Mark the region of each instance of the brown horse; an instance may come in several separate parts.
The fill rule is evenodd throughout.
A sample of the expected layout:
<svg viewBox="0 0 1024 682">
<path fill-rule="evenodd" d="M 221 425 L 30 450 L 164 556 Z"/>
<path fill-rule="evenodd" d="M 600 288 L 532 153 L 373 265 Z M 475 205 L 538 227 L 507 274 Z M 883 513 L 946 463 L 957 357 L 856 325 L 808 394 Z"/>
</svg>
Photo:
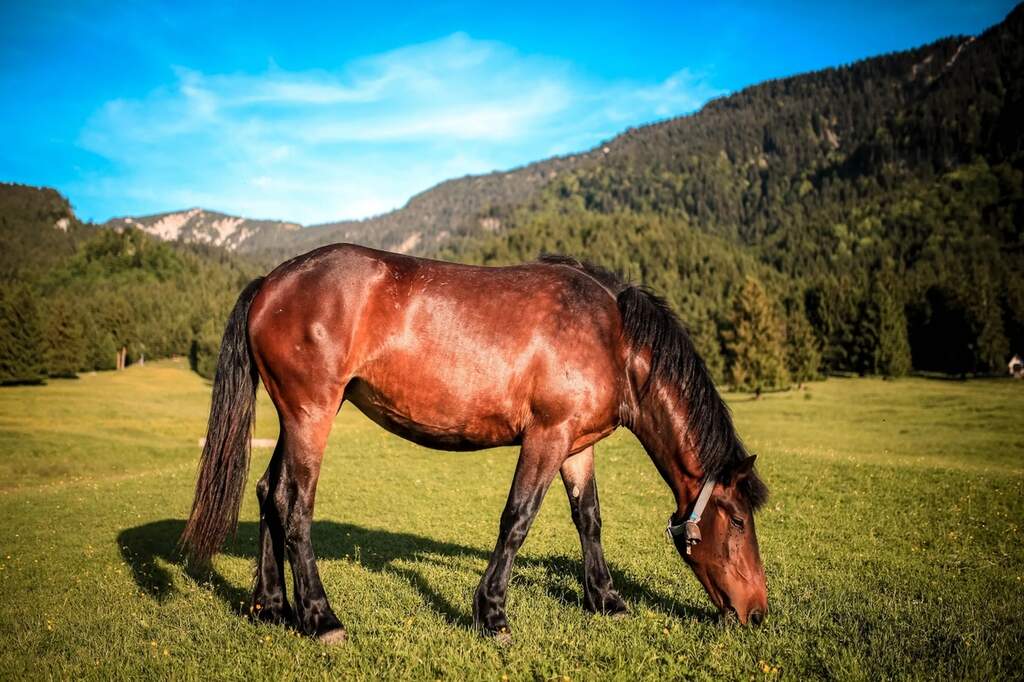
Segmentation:
<svg viewBox="0 0 1024 682">
<path fill-rule="evenodd" d="M 561 473 L 583 550 L 585 607 L 600 614 L 623 614 L 627 607 L 614 589 L 600 541 L 601 523 L 592 446 L 622 424 L 637 436 L 675 496 L 676 505 L 668 532 L 717 607 L 744 622 L 760 623 L 767 611 L 766 587 L 752 515 L 766 495 L 722 401 L 684 329 L 662 299 L 599 268 L 557 256 L 514 267 L 476 267 L 415 258 L 349 245 L 332 245 L 295 258 L 245 287 L 228 321 L 216 370 L 208 435 L 201 460 L 195 502 L 181 541 L 196 561 L 206 564 L 236 525 L 247 470 L 257 382 L 261 378 L 280 415 L 280 438 L 268 468 L 256 486 L 260 512 L 260 542 L 252 608 L 261 620 L 294 624 L 303 632 L 329 642 L 344 639 L 345 631 L 328 603 L 309 538 L 318 476 L 331 424 L 345 399 L 385 429 L 422 445 L 453 451 L 519 444 L 521 451 L 493 553 L 474 597 L 474 623 L 484 634 L 508 638 L 505 598 L 512 564 L 555 474 Z M 286 597 L 283 561 L 288 557 L 294 578 L 293 611 Z"/>
</svg>

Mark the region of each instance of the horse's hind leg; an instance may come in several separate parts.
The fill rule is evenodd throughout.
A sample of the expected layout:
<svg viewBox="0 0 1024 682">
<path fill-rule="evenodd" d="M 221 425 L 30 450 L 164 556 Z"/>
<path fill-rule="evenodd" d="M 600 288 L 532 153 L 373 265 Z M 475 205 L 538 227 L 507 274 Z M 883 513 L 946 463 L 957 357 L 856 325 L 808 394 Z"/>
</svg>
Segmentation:
<svg viewBox="0 0 1024 682">
<path fill-rule="evenodd" d="M 501 516 L 498 539 L 487 568 L 475 593 L 473 607 L 475 625 L 483 634 L 509 640 L 505 605 L 508 583 L 515 555 L 523 543 L 549 486 L 568 450 L 568 440 L 563 433 L 545 431 L 528 433 L 524 438 L 521 452 L 506 505 Z"/>
<path fill-rule="evenodd" d="M 317 637 L 326 642 L 343 641 L 345 632 L 329 604 L 317 567 L 310 537 L 316 490 L 323 455 L 335 410 L 297 410 L 300 416 L 282 419 L 282 434 L 284 449 L 280 478 L 271 496 L 284 529 L 285 548 L 291 566 L 294 583 L 293 600 L 296 624 L 303 633 Z"/>
<path fill-rule="evenodd" d="M 287 600 L 284 578 L 285 542 L 284 528 L 272 495 L 280 483 L 284 450 L 283 438 L 280 437 L 266 472 L 258 482 L 256 488 L 260 511 L 259 548 L 250 615 L 264 621 L 283 624 L 292 622 L 293 615 Z"/>
<path fill-rule="evenodd" d="M 592 612 L 612 615 L 625 614 L 627 610 L 625 603 L 613 587 L 613 582 L 603 554 L 601 542 L 601 519 L 596 480 L 594 473 L 594 447 L 588 448 L 566 459 L 561 468 L 561 475 L 568 495 L 572 519 L 579 533 L 583 557 L 583 587 L 585 608 Z"/>
</svg>

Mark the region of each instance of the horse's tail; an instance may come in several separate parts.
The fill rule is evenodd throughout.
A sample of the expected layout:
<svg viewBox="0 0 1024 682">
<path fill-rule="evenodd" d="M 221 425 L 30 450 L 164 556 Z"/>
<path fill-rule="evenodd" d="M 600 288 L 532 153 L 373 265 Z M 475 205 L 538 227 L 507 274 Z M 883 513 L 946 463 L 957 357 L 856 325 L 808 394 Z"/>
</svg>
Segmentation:
<svg viewBox="0 0 1024 682">
<path fill-rule="evenodd" d="M 200 566 L 207 565 L 214 554 L 218 552 L 229 534 L 235 531 L 249 463 L 258 378 L 248 341 L 248 315 L 251 304 L 262 284 L 264 278 L 258 278 L 247 285 L 240 295 L 229 317 L 222 341 L 214 380 L 207 434 L 200 461 L 195 496 L 190 516 L 178 545 Z"/>
</svg>

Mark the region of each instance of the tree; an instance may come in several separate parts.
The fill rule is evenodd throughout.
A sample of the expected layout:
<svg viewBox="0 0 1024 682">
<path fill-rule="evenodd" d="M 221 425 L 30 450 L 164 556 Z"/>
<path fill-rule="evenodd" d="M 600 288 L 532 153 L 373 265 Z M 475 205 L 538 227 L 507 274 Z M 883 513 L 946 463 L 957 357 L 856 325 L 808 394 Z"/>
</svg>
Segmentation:
<svg viewBox="0 0 1024 682">
<path fill-rule="evenodd" d="M 192 340 L 189 356 L 190 367 L 202 377 L 213 380 L 215 374 L 221 341 L 222 329 L 211 319 L 207 319 L 202 325 Z"/>
<path fill-rule="evenodd" d="M 45 369 L 43 355 L 43 337 L 38 310 L 33 292 L 27 285 L 13 282 L 0 283 L 0 384 L 13 383 L 43 383 L 45 376 Z"/>
<path fill-rule="evenodd" d="M 82 323 L 73 307 L 64 298 L 57 298 L 48 305 L 46 311 L 45 337 L 44 348 L 47 374 L 52 377 L 76 377 L 78 371 L 86 365 L 86 352 L 84 330 Z"/>
<path fill-rule="evenodd" d="M 731 361 L 730 368 L 731 381 L 736 388 L 758 391 L 789 386 L 789 375 L 786 365 L 785 333 L 774 304 L 758 281 L 752 278 L 748 278 L 735 297 L 730 321 L 731 325 L 726 335 L 726 349 Z"/>
<path fill-rule="evenodd" d="M 895 280 L 890 278 L 874 281 L 872 288 L 871 297 L 872 304 L 877 311 L 877 345 L 873 371 L 884 376 L 895 377 L 904 376 L 911 371 L 911 353 L 907 328 L 907 321 L 903 303 L 893 294 Z"/>
<path fill-rule="evenodd" d="M 1004 311 L 1000 308 L 990 269 L 984 264 L 972 263 L 971 282 L 975 289 L 970 298 L 970 306 L 975 342 L 976 365 L 978 370 L 985 371 L 1003 370 L 1005 361 L 1009 358 L 1009 342 L 1004 331 L 1005 327 L 1003 319 Z"/>
<path fill-rule="evenodd" d="M 821 351 L 821 366 L 830 371 L 850 371 L 854 369 L 855 361 L 855 343 L 857 335 L 858 308 L 856 296 L 856 287 L 849 282 L 838 282 L 831 278 L 826 278 L 808 292 L 806 314 L 819 340 L 819 347 Z"/>
<path fill-rule="evenodd" d="M 714 321 L 705 317 L 697 318 L 695 323 L 688 326 L 690 335 L 696 349 L 712 377 L 716 382 L 720 382 L 724 377 L 724 361 L 719 347 L 718 334 Z"/>
<path fill-rule="evenodd" d="M 116 357 L 119 349 L 112 334 L 100 327 L 87 322 L 85 336 L 87 340 L 86 347 L 86 358 L 84 367 L 95 370 L 112 370 L 116 368 Z"/>
<path fill-rule="evenodd" d="M 821 364 L 821 355 L 818 345 L 818 341 L 813 329 L 807 319 L 802 302 L 797 300 L 790 302 L 789 309 L 786 320 L 786 350 L 787 366 L 792 380 L 799 385 L 818 378 Z"/>
</svg>

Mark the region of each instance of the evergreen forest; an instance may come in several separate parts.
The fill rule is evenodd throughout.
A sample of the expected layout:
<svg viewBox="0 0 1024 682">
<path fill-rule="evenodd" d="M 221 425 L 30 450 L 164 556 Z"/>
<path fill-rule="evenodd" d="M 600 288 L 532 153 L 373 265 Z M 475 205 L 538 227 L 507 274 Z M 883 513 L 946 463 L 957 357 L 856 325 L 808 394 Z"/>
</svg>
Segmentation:
<svg viewBox="0 0 1024 682">
<path fill-rule="evenodd" d="M 407 239 L 416 229 L 415 254 L 493 266 L 528 261 L 543 253 L 560 253 L 595 262 L 657 291 L 675 308 L 718 381 L 751 392 L 787 388 L 835 372 L 898 377 L 913 372 L 961 376 L 1003 373 L 1011 356 L 1024 350 L 1024 9 L 1019 6 L 1001 23 L 977 37 L 952 37 L 923 47 L 750 87 L 710 102 L 697 113 L 630 130 L 583 154 L 538 162 L 520 170 L 446 182 L 414 198 L 405 209 L 364 222 L 348 238 L 376 247 Z M 232 251 L 189 241 L 163 242 L 140 229 L 82 224 L 66 199 L 52 189 L 2 183 L 0 194 L 0 383 L 29 383 L 173 355 L 187 355 L 196 371 L 211 376 L 223 323 L 241 287 L 282 259 L 339 238 L 331 231 L 294 230 L 274 235 L 273 249 Z"/>
</svg>

